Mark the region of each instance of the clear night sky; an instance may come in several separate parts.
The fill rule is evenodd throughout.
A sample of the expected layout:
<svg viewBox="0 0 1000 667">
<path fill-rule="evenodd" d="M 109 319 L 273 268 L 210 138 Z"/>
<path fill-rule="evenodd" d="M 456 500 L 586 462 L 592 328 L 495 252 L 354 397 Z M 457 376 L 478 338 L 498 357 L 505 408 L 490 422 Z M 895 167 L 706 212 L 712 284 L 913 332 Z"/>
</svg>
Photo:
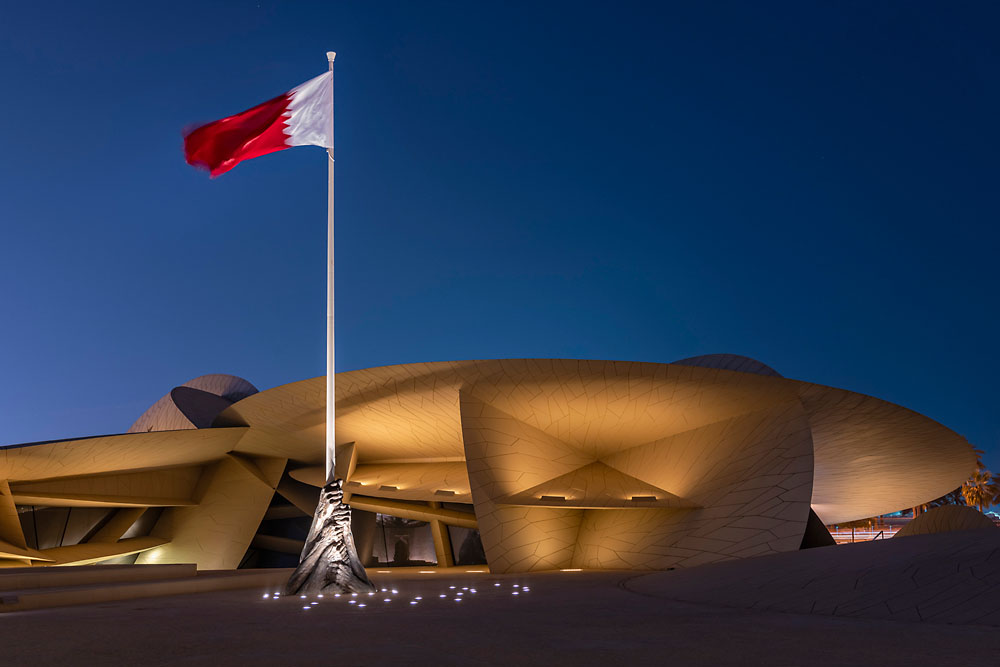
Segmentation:
<svg viewBox="0 0 1000 667">
<path fill-rule="evenodd" d="M 214 181 L 183 162 L 181 129 L 240 111 L 323 72 L 326 50 L 337 50 L 337 281 L 338 371 L 405 362 L 507 357 L 566 357 L 666 362 L 703 353 L 730 352 L 758 358 L 788 376 L 867 393 L 925 413 L 988 450 L 987 463 L 1000 466 L 997 249 L 1000 62 L 996 34 L 1000 10 L 995 2 L 583 3 L 321 3 L 8 3 L 0 20 L 0 62 L 5 128 L 0 137 L 0 444 L 124 431 L 158 397 L 192 377 L 208 373 L 236 373 L 264 389 L 324 373 L 326 159 L 320 148 L 299 148 L 247 162 Z"/>
</svg>

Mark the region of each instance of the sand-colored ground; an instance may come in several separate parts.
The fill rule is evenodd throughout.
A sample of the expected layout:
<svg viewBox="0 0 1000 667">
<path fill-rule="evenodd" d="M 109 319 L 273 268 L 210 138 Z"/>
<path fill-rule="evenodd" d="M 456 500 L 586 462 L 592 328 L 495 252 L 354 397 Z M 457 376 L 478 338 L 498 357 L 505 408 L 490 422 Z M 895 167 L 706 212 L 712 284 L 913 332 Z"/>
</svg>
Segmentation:
<svg viewBox="0 0 1000 667">
<path fill-rule="evenodd" d="M 887 620 L 860 613 L 850 617 L 749 608 L 750 593 L 772 576 L 809 587 L 809 571 L 833 573 L 814 593 L 843 581 L 847 571 L 865 572 L 874 563 L 884 577 L 923 562 L 925 588 L 936 577 L 950 577 L 960 567 L 948 559 L 976 559 L 971 576 L 989 578 L 999 564 L 988 557 L 1000 544 L 1000 531 L 972 533 L 915 537 L 888 543 L 826 548 L 681 571 L 640 575 L 628 572 L 558 572 L 505 576 L 459 571 L 437 574 L 372 572 L 386 592 L 370 597 L 334 599 L 264 598 L 265 590 L 228 591 L 4 614 L 0 621 L 5 665 L 545 665 L 669 664 L 674 665 L 895 665 L 990 664 L 1000 652 L 1000 634 L 994 626 L 971 624 L 967 617 L 952 625 L 946 615 L 933 621 Z M 850 580 L 871 595 L 895 589 L 880 585 L 875 578 Z M 775 592 L 770 605 L 794 592 L 791 584 Z M 996 606 L 988 595 L 975 604 Z M 730 598 L 719 593 L 729 587 Z"/>
</svg>

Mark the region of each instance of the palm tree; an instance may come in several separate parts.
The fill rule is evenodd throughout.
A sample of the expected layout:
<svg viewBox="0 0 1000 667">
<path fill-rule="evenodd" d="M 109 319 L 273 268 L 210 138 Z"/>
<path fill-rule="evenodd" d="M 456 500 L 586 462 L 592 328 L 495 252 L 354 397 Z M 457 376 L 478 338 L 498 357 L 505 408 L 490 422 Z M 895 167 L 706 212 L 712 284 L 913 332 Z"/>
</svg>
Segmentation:
<svg viewBox="0 0 1000 667">
<path fill-rule="evenodd" d="M 985 466 L 983 458 L 985 451 L 981 449 L 973 447 L 973 451 L 976 456 L 976 460 L 977 470 L 984 470 Z"/>
<path fill-rule="evenodd" d="M 1000 504 L 1000 477 L 993 477 L 990 482 L 989 486 L 987 488 L 989 495 L 989 500 L 988 505 L 990 506 Z"/>
<path fill-rule="evenodd" d="M 962 494 L 967 504 L 977 506 L 982 513 L 984 504 L 990 504 L 994 499 L 997 487 L 993 480 L 991 472 L 983 469 L 978 469 L 974 475 L 962 485 Z"/>
<path fill-rule="evenodd" d="M 927 503 L 926 504 L 926 509 L 930 509 L 946 505 L 967 505 L 962 493 L 962 488 L 961 486 L 943 496 Z"/>
</svg>

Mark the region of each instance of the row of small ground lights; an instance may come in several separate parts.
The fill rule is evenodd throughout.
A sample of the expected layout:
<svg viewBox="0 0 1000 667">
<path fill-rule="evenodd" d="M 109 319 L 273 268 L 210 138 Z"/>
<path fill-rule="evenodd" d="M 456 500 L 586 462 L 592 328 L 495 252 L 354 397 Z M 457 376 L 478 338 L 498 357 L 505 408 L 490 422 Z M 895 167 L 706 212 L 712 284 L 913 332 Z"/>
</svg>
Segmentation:
<svg viewBox="0 0 1000 667">
<path fill-rule="evenodd" d="M 318 605 L 320 600 L 345 599 L 350 604 L 362 608 L 368 606 L 364 599 L 374 597 L 379 593 L 389 596 L 383 598 L 382 603 L 389 603 L 399 598 L 391 597 L 399 595 L 399 589 L 382 588 L 377 592 L 370 592 L 365 595 L 357 593 L 335 593 L 329 596 L 322 594 L 316 594 L 316 599 L 303 606 L 302 610 L 309 610 Z M 447 592 L 438 594 L 439 599 L 452 599 L 456 602 L 461 602 L 468 595 L 474 595 L 478 593 L 477 588 L 468 586 L 458 587 L 454 585 L 450 585 Z M 530 587 L 517 584 L 511 584 L 511 595 L 515 596 L 532 591 Z M 261 598 L 276 601 L 281 599 L 281 594 L 277 591 L 273 593 L 264 593 Z M 424 600 L 423 596 L 416 596 L 409 601 L 409 605 L 417 605 Z M 494 581 L 493 588 L 498 589 L 503 589 L 503 584 Z M 310 596 L 306 595 L 299 595 L 299 600 L 308 600 Z"/>
</svg>

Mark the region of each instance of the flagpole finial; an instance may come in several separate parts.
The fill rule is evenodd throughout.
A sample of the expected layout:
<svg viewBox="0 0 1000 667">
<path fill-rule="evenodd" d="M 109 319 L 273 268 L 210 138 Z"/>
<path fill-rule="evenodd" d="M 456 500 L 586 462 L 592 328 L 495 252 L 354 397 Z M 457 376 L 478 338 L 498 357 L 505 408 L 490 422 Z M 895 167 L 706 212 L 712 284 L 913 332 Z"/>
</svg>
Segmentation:
<svg viewBox="0 0 1000 667">
<path fill-rule="evenodd" d="M 334 61 L 336 56 L 336 52 L 331 51 L 326 53 L 329 62 L 332 64 Z"/>
</svg>

